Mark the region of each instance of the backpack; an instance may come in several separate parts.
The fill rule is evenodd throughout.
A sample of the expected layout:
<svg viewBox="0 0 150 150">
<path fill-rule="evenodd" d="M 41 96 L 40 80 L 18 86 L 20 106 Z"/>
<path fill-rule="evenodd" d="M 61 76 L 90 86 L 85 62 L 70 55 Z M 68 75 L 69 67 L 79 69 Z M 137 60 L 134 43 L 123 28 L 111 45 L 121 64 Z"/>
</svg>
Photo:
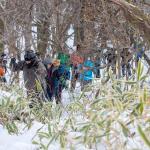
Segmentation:
<svg viewBox="0 0 150 150">
<path fill-rule="evenodd" d="M 69 80 L 70 78 L 70 72 L 66 66 L 62 65 L 58 68 L 59 80 L 59 82 L 62 86 L 64 89 L 66 86 L 66 80 Z"/>
<path fill-rule="evenodd" d="M 74 65 L 78 65 L 83 63 L 84 62 L 84 58 L 78 54 L 74 53 L 72 54 L 71 55 L 71 61 L 73 64 Z"/>
<path fill-rule="evenodd" d="M 59 59 L 61 64 L 68 64 L 69 62 L 70 56 L 66 54 L 62 53 L 59 53 L 57 59 Z"/>
</svg>

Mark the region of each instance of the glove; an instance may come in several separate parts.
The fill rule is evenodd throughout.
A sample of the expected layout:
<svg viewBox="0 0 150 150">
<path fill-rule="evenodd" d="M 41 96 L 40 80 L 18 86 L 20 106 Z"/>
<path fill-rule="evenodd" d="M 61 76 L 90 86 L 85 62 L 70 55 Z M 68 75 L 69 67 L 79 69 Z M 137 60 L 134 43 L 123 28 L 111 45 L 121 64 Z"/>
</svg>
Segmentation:
<svg viewBox="0 0 150 150">
<path fill-rule="evenodd" d="M 47 77 L 49 76 L 46 76 L 45 79 L 48 84 L 50 81 L 51 80 Z"/>
</svg>

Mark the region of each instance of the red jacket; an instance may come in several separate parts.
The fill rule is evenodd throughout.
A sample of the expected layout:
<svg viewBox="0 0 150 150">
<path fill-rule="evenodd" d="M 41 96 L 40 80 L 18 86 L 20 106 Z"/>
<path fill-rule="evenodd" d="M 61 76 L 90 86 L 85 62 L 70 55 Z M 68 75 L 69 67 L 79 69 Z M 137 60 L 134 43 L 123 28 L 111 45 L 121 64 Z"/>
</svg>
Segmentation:
<svg viewBox="0 0 150 150">
<path fill-rule="evenodd" d="M 5 69 L 4 68 L 0 66 L 0 77 L 3 77 L 5 74 Z"/>
</svg>

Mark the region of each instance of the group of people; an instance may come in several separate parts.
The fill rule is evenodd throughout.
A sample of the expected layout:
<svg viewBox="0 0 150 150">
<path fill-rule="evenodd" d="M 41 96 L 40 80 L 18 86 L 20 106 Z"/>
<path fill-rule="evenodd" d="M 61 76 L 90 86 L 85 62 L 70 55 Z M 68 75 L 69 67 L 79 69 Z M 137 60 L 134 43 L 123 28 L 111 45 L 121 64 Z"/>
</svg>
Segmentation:
<svg viewBox="0 0 150 150">
<path fill-rule="evenodd" d="M 63 64 L 60 64 L 60 60 L 56 59 L 54 60 L 50 60 L 52 59 L 48 57 L 43 60 L 43 61 L 37 57 L 36 53 L 35 53 L 31 50 L 28 51 L 27 50 L 24 56 L 24 60 L 22 61 L 16 62 L 16 60 L 15 58 L 11 58 L 10 66 L 13 72 L 18 71 L 23 71 L 23 74 L 25 86 L 27 90 L 27 95 L 33 99 L 36 99 L 32 101 L 34 102 L 38 100 L 37 99 L 40 101 L 51 101 L 55 96 L 56 102 L 56 103 L 60 103 L 61 101 L 61 95 L 62 91 L 65 86 L 65 83 L 68 78 L 69 80 L 69 72 L 65 67 Z"/>
<path fill-rule="evenodd" d="M 23 71 L 23 75 L 24 79 L 25 87 L 27 91 L 27 96 L 32 98 L 33 99 L 37 99 L 47 101 L 52 101 L 54 97 L 56 101 L 56 103 L 60 103 L 61 101 L 62 90 L 67 87 L 66 82 L 67 80 L 71 80 L 71 89 L 73 90 L 75 89 L 76 81 L 80 80 L 82 84 L 81 83 L 82 89 L 87 84 L 91 82 L 92 82 L 93 74 L 93 70 L 94 64 L 90 59 L 83 62 L 85 63 L 81 64 L 74 64 L 70 62 L 70 64 L 67 63 L 69 62 L 61 61 L 61 57 L 60 59 L 53 59 L 48 55 L 43 59 L 45 60 L 40 59 L 35 52 L 31 50 L 27 50 L 26 52 L 25 50 L 24 60 L 20 61 L 17 61 L 16 58 L 12 57 L 10 63 L 10 68 L 12 72 L 16 72 Z M 6 70 L 6 65 L 7 63 L 4 58 L 4 53 L 1 57 L 0 66 L 0 79 L 3 79 L 4 83 L 6 80 L 4 82 Z"/>
<path fill-rule="evenodd" d="M 120 53 L 120 64 L 122 76 L 125 77 L 123 76 L 130 77 L 131 75 L 131 63 L 133 59 L 133 55 L 129 50 L 128 48 L 123 48 Z M 106 52 L 105 55 L 105 61 L 108 61 L 104 63 L 108 64 L 107 65 L 107 69 L 108 71 L 110 67 L 111 67 L 114 74 L 116 74 L 116 65 L 118 57 L 118 54 L 117 54 L 115 49 L 112 48 Z"/>
<path fill-rule="evenodd" d="M 75 89 L 77 80 L 78 81 L 80 81 L 81 86 L 81 90 L 83 90 L 85 86 L 91 83 L 94 76 L 97 78 L 101 77 L 100 76 L 100 61 L 99 59 L 91 58 L 89 57 L 85 59 L 80 56 L 73 55 L 69 58 L 68 56 L 63 54 L 58 57 L 57 59 L 53 59 L 48 55 L 42 60 L 38 54 L 31 50 L 27 50 L 26 52 L 25 50 L 24 60 L 22 61 L 17 62 L 16 60 L 17 59 L 12 57 L 10 63 L 10 67 L 13 72 L 23 71 L 23 74 L 25 86 L 27 90 L 27 95 L 33 99 L 37 99 L 47 101 L 52 101 L 54 97 L 55 99 L 57 104 L 61 102 L 61 97 L 63 89 L 67 87 L 66 82 L 68 81 L 66 80 L 71 80 L 71 88 L 72 92 Z M 132 57 L 130 57 L 131 55 L 127 50 L 123 50 L 121 57 L 122 57 L 122 72 L 123 76 L 125 75 L 125 71 L 126 69 L 129 76 L 131 75 L 131 70 L 130 72 L 131 67 L 130 62 Z M 6 82 L 5 75 L 7 69 L 6 64 L 7 64 L 7 60 L 5 59 L 6 55 L 2 53 L 0 60 L 0 80 L 4 82 Z M 112 50 L 110 54 L 109 52 L 106 59 L 107 61 L 107 65 L 112 64 L 112 60 L 113 61 L 117 60 L 114 57 L 113 52 Z M 70 59 L 70 61 L 67 60 Z"/>
</svg>

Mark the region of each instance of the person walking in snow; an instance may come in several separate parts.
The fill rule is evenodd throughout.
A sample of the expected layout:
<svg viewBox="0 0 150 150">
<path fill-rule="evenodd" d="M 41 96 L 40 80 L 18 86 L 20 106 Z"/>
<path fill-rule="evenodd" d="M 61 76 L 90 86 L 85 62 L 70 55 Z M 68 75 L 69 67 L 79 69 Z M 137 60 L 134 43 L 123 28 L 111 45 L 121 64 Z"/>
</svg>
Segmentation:
<svg viewBox="0 0 150 150">
<path fill-rule="evenodd" d="M 132 59 L 132 55 L 128 48 L 124 48 L 121 53 L 121 56 L 122 60 L 121 60 L 122 74 L 123 78 L 125 76 L 130 77 L 132 75 L 131 70 L 131 64 L 130 64 Z"/>
<path fill-rule="evenodd" d="M 29 50 L 25 52 L 24 59 L 23 61 L 18 61 L 20 62 L 16 63 L 16 59 L 14 58 L 11 59 L 10 65 L 13 71 L 23 71 L 23 74 L 25 86 L 27 91 L 27 95 L 33 98 L 35 97 L 37 99 L 41 101 L 42 100 L 46 100 L 45 95 L 46 95 L 46 91 L 47 85 L 46 87 L 46 82 L 45 78 L 47 73 L 46 74 L 46 69 L 42 62 L 38 59 L 36 55 L 32 50 Z"/>
<path fill-rule="evenodd" d="M 46 77 L 47 91 L 47 98 L 50 102 L 52 100 L 52 96 L 51 87 L 51 81 L 50 83 L 51 79 L 51 73 L 50 72 L 52 64 L 52 59 L 48 56 L 47 58 L 47 55 L 43 61 L 44 66 L 46 67 L 47 73 Z"/>
<path fill-rule="evenodd" d="M 115 75 L 116 73 L 116 61 L 117 59 L 116 50 L 112 48 L 108 50 L 107 51 L 105 54 L 105 58 L 107 62 L 107 73 L 109 70 L 111 66 L 111 69 Z"/>
<path fill-rule="evenodd" d="M 6 58 L 6 54 L 2 53 L 0 59 L 0 81 L 2 82 L 6 82 L 6 80 L 5 76 L 7 68 L 6 67 L 7 62 Z"/>
<path fill-rule="evenodd" d="M 56 100 L 56 103 L 59 103 L 61 100 L 61 89 L 59 87 L 59 78 L 60 78 L 59 76 L 58 69 L 60 65 L 60 61 L 58 60 L 54 60 L 52 64 L 51 65 L 50 67 L 50 63 L 47 71 L 48 71 L 47 78 L 48 86 L 50 91 L 49 92 L 49 99 L 50 97 L 51 101 L 54 96 Z"/>
<path fill-rule="evenodd" d="M 90 58 L 87 60 L 85 60 L 82 66 L 81 73 L 80 74 L 81 86 L 81 90 L 83 90 L 85 86 L 91 83 L 92 83 L 93 76 L 94 64 L 92 60 L 90 60 Z"/>
<path fill-rule="evenodd" d="M 49 84 L 50 92 L 49 92 L 50 98 L 51 100 L 54 96 L 57 104 L 60 103 L 61 103 L 62 90 L 65 88 L 66 80 L 70 78 L 69 73 L 65 67 L 64 65 L 60 64 L 60 61 L 56 59 L 57 60 L 54 60 L 52 64 L 51 63 L 51 67 L 49 64 L 48 73 L 47 80 Z"/>
<path fill-rule="evenodd" d="M 96 77 L 96 78 L 100 78 L 101 77 L 100 68 L 101 63 L 99 55 L 98 57 L 93 57 L 94 68 L 93 71 L 94 69 L 94 73 Z"/>
<path fill-rule="evenodd" d="M 81 48 L 79 44 L 78 43 L 76 50 L 76 51 L 71 54 L 71 61 L 70 59 L 71 63 L 72 72 L 71 85 L 71 91 L 74 91 L 76 87 L 76 83 L 79 78 L 79 74 L 81 74 L 79 72 L 81 65 L 84 61 L 84 59 L 80 54 Z"/>
</svg>

